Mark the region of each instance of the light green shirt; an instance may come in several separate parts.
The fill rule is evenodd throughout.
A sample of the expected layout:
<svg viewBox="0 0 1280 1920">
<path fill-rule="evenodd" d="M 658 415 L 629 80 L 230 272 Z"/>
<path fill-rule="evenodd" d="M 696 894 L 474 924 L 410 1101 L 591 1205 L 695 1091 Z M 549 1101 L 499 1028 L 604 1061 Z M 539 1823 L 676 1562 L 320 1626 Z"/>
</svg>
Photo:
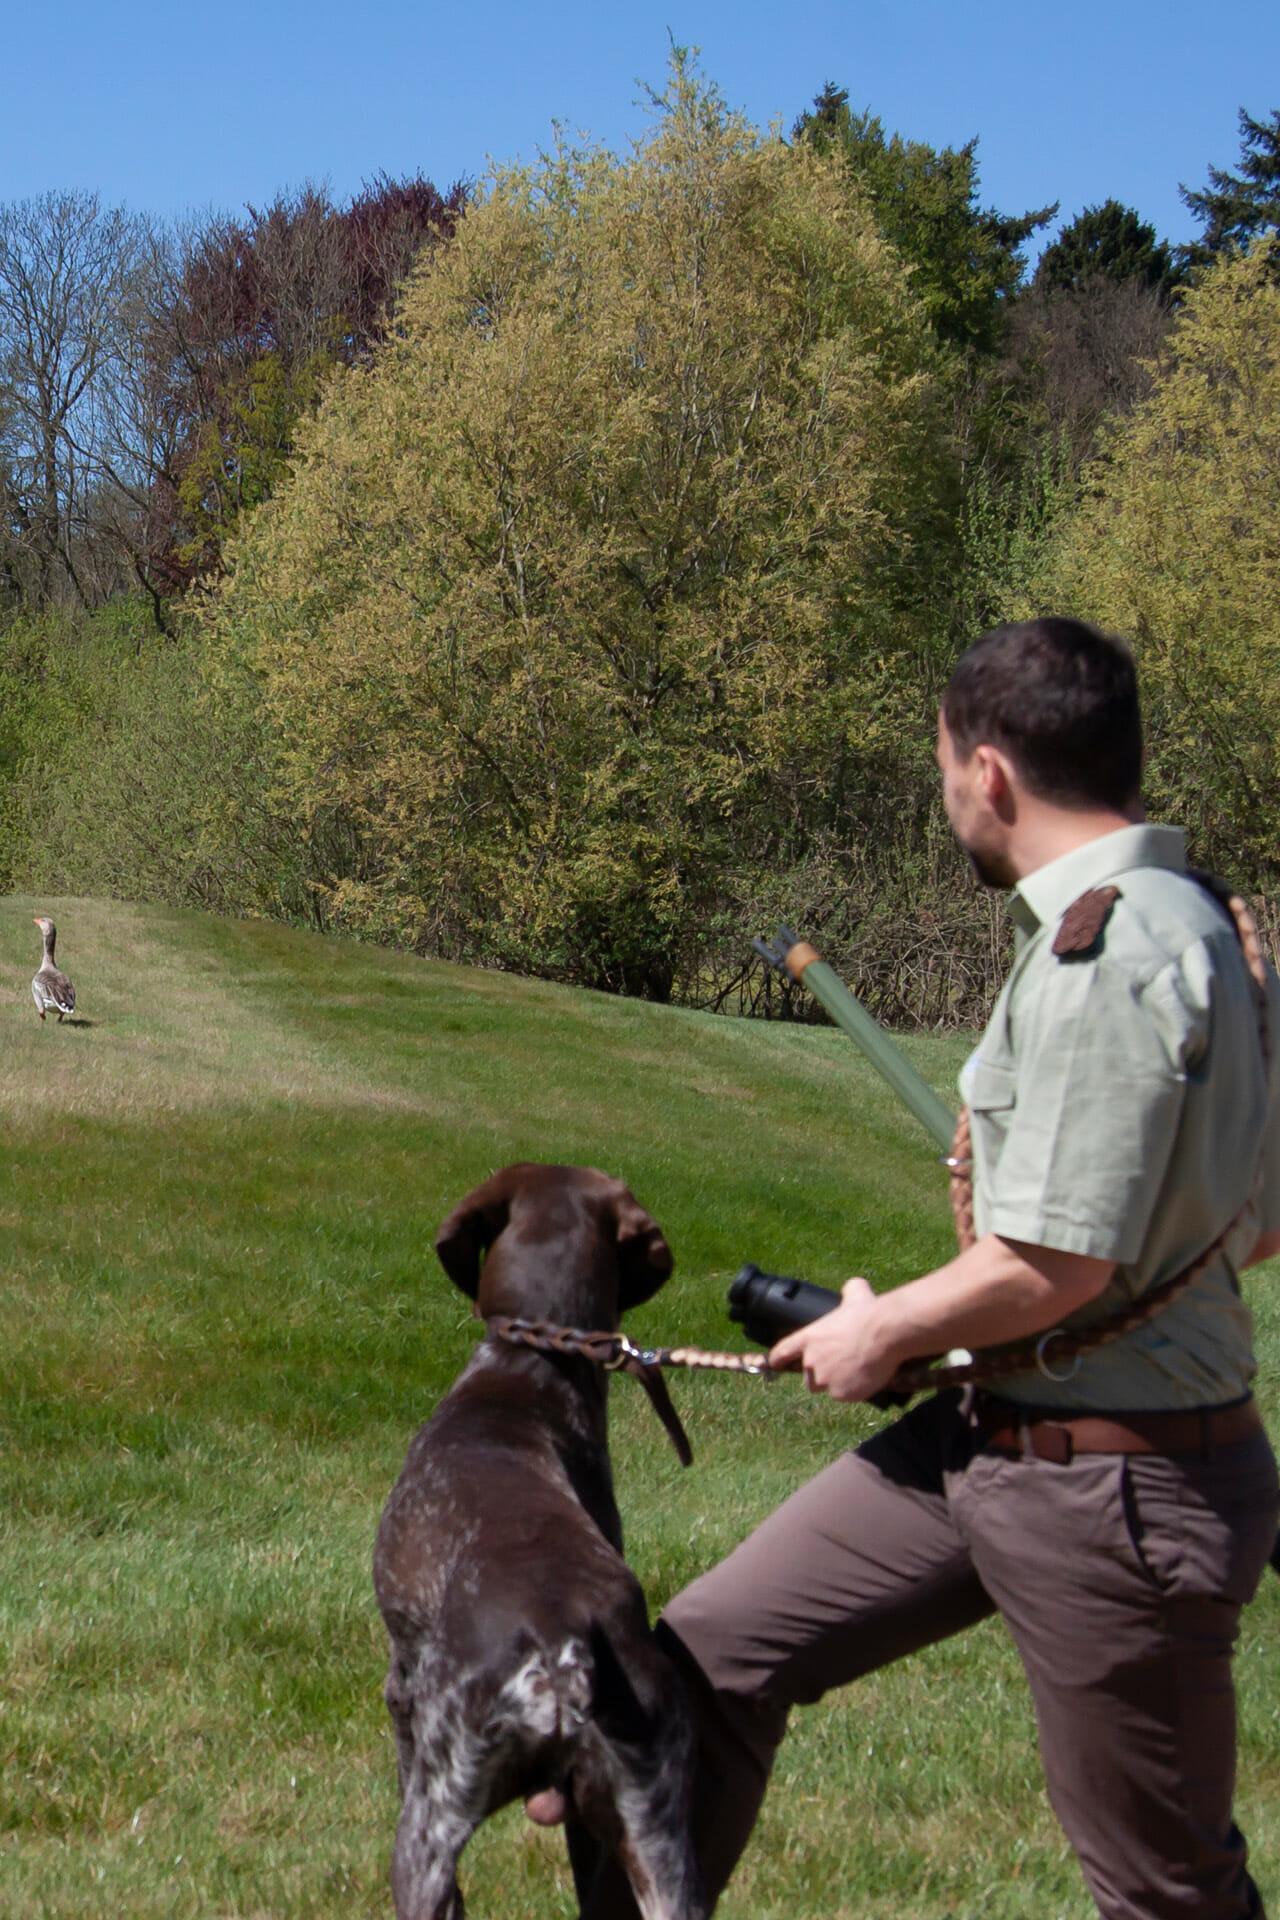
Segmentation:
<svg viewBox="0 0 1280 1920">
<path fill-rule="evenodd" d="M 1040 1405 L 1129 1410 L 1215 1405 L 1245 1394 L 1254 1373 L 1251 1315 L 1241 1298 L 1235 1270 L 1263 1233 L 1280 1227 L 1280 1062 L 1265 1082 L 1255 998 L 1233 926 L 1208 892 L 1187 876 L 1183 834 L 1175 828 L 1141 825 L 1116 830 L 1023 878 L 1012 897 L 1016 958 L 979 1046 L 961 1073 L 961 1091 L 972 1116 L 976 1230 L 1119 1263 L 1104 1295 L 1069 1318 L 1069 1327 L 1103 1316 L 1194 1260 L 1238 1213 L 1225 1251 L 1193 1285 L 1145 1326 L 1083 1358 L 1073 1379 L 1055 1384 L 1036 1370 L 992 1383 L 999 1395 Z M 1050 951 L 1062 914 L 1084 891 L 1108 884 L 1120 888 L 1095 957 L 1062 959 Z M 1271 976 L 1272 1056 L 1280 1056 L 1280 984 Z"/>
</svg>

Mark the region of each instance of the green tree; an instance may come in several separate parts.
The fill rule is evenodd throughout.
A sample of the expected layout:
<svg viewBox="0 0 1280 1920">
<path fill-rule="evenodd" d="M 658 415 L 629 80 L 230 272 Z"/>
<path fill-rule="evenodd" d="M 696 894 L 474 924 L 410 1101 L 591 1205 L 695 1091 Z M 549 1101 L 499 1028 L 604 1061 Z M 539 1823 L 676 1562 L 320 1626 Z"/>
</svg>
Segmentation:
<svg viewBox="0 0 1280 1920">
<path fill-rule="evenodd" d="M 1125 632 L 1134 640 L 1144 685 L 1149 726 L 1148 791 L 1154 808 L 1191 826 L 1198 858 L 1260 891 L 1280 880 L 1280 782 L 1274 745 L 1280 730 L 1280 602 L 1276 594 L 1275 555 L 1280 549 L 1280 289 L 1274 278 L 1276 242 L 1262 242 L 1247 255 L 1226 253 L 1191 292 L 1168 342 L 1169 369 L 1129 420 L 1113 430 L 1102 457 L 1085 476 L 1084 498 L 1065 526 L 1032 604 L 1062 606 Z"/>
<path fill-rule="evenodd" d="M 1154 226 L 1141 220 L 1137 212 L 1112 198 L 1097 206 L 1088 207 L 1062 228 L 1054 242 L 1044 252 L 1035 271 L 1034 286 L 1046 292 L 1085 292 L 1098 280 L 1120 283 L 1132 280 L 1142 287 L 1169 294 L 1184 276 L 1175 263 L 1169 243 L 1157 240 Z"/>
<path fill-rule="evenodd" d="M 883 805 L 922 705 L 897 660 L 928 582 L 921 565 L 936 548 L 946 487 L 929 330 L 894 252 L 878 237 L 843 164 L 804 144 L 759 138 L 677 55 L 650 132 L 630 157 L 560 149 L 533 169 L 500 171 L 405 295 L 399 330 L 370 367 L 338 374 L 302 438 L 298 471 L 249 522 L 211 616 L 213 644 L 227 671 L 256 673 L 278 749 L 276 790 L 305 838 L 325 831 L 335 851 L 319 885 L 338 921 L 368 934 L 658 997 L 668 994 L 691 932 L 831 832 L 885 842 Z"/>
<path fill-rule="evenodd" d="M 868 197 L 880 229 L 912 267 L 915 287 L 942 342 L 986 355 L 995 349 L 1008 303 L 1023 281 L 1027 264 L 1022 250 L 1029 237 L 1052 218 L 1057 204 L 1013 217 L 980 207 L 976 138 L 958 149 L 936 149 L 925 143 L 886 135 L 881 121 L 867 110 L 857 115 L 850 110 L 847 91 L 828 82 L 810 109 L 795 122 L 793 138 L 843 158 Z"/>
<path fill-rule="evenodd" d="M 238 390 L 224 393 L 221 418 L 203 420 L 192 433 L 174 495 L 183 515 L 185 537 L 172 556 L 181 569 L 213 564 L 223 532 L 236 515 L 262 503 L 288 471 L 297 423 L 303 411 L 316 404 L 325 378 L 337 362 L 322 349 L 289 367 L 276 352 L 263 352 L 244 369 Z"/>
<path fill-rule="evenodd" d="M 270 911 L 292 919 L 315 918 L 316 898 L 307 887 L 309 851 L 289 824 L 271 810 L 261 725 L 251 689 L 228 678 L 215 703 L 203 681 L 199 649 L 182 630 L 168 640 L 158 634 L 145 602 L 135 597 L 92 610 L 56 609 L 16 617 L 0 633 L 0 883 L 8 889 L 100 894 L 236 913 Z"/>
<path fill-rule="evenodd" d="M 1241 140 L 1240 171 L 1236 174 L 1210 166 L 1208 185 L 1199 192 L 1180 186 L 1182 200 L 1204 229 L 1200 239 L 1185 251 L 1192 266 L 1203 266 L 1224 250 L 1234 246 L 1247 247 L 1257 238 L 1280 232 L 1280 110 L 1273 110 L 1267 120 L 1255 120 L 1241 107 L 1238 115 Z"/>
</svg>

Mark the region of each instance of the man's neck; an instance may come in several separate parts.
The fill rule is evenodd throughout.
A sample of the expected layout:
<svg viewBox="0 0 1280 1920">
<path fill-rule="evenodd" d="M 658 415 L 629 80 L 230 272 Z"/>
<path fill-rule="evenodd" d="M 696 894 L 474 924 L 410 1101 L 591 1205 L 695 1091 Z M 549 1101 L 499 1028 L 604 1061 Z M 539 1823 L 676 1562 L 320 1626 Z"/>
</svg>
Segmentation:
<svg viewBox="0 0 1280 1920">
<path fill-rule="evenodd" d="M 1008 847 L 1009 863 L 1019 881 L 1051 862 L 1120 829 L 1142 823 L 1144 811 L 1136 805 L 1130 812 L 1107 809 L 1068 809 L 1037 800 L 1030 800 L 1024 795 L 1021 800 L 1017 820 L 1011 832 Z"/>
</svg>

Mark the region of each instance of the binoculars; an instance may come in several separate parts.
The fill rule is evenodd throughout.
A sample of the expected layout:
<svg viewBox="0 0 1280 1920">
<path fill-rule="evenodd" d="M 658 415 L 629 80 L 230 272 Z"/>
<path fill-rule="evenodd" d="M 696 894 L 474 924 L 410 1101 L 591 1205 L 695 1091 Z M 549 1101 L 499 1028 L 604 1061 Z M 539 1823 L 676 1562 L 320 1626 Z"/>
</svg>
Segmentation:
<svg viewBox="0 0 1280 1920">
<path fill-rule="evenodd" d="M 740 1270 L 727 1292 L 729 1319 L 742 1326 L 747 1339 L 768 1349 L 786 1334 L 810 1323 L 840 1305 L 841 1295 L 835 1291 L 798 1279 L 765 1272 L 753 1263 L 746 1263 Z"/>
<path fill-rule="evenodd" d="M 754 1262 L 743 1265 L 727 1292 L 729 1319 L 742 1326 L 747 1339 L 768 1349 L 784 1335 L 818 1319 L 841 1303 L 842 1294 L 803 1280 L 764 1272 Z M 888 1386 L 870 1397 L 870 1404 L 884 1411 L 908 1405 L 913 1393 Z"/>
</svg>

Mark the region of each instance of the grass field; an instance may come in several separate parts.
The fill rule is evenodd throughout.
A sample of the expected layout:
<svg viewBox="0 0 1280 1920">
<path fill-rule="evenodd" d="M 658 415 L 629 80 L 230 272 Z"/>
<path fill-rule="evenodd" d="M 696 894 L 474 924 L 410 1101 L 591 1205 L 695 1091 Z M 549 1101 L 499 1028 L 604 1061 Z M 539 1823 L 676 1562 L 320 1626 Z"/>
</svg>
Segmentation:
<svg viewBox="0 0 1280 1920">
<path fill-rule="evenodd" d="M 0 901 L 3 1181 L 0 1185 L 0 1660 L 0 1916 L 345 1920 L 391 1913 L 386 1868 L 396 1809 L 392 1748 L 380 1696 L 385 1651 L 367 1572 L 376 1518 L 411 1435 L 466 1356 L 476 1327 L 430 1251 L 435 1225 L 470 1185 L 515 1158 L 587 1162 L 621 1174 L 664 1226 L 677 1257 L 675 1278 L 633 1321 L 637 1335 L 729 1345 L 723 1289 L 744 1258 L 833 1285 L 854 1269 L 889 1285 L 946 1255 L 951 1228 L 932 1146 L 837 1033 L 721 1020 L 391 955 L 269 927 L 90 901 Z M 817 1914 L 861 1920 L 1081 1920 L 1092 1910 L 1043 1800 L 1026 1689 L 1002 1630 L 991 1624 L 797 1716 L 755 1842 L 721 1911 L 730 1920 Z M 796 1482 L 882 1418 L 809 1399 L 798 1384 L 701 1375 L 672 1378 L 697 1459 L 682 1472 L 633 1382 L 613 1388 L 614 1453 L 630 1556 L 654 1604 L 719 1556 Z M 1263 1891 L 1280 1905 L 1280 1582 L 1269 1575 L 1243 1633 L 1241 1809 Z M 560 1840 L 509 1812 L 485 1828 L 462 1862 L 473 1917 L 572 1914 Z M 59 922 L 59 957 L 80 992 L 78 1023 L 40 1026 L 29 998 L 41 909 Z M 1250 1280 L 1261 1331 L 1264 1406 L 1275 1416 L 1280 1324 L 1271 1269 Z M 949 1093 L 964 1043 L 923 1038 L 908 1043 L 918 1064 Z"/>
</svg>

